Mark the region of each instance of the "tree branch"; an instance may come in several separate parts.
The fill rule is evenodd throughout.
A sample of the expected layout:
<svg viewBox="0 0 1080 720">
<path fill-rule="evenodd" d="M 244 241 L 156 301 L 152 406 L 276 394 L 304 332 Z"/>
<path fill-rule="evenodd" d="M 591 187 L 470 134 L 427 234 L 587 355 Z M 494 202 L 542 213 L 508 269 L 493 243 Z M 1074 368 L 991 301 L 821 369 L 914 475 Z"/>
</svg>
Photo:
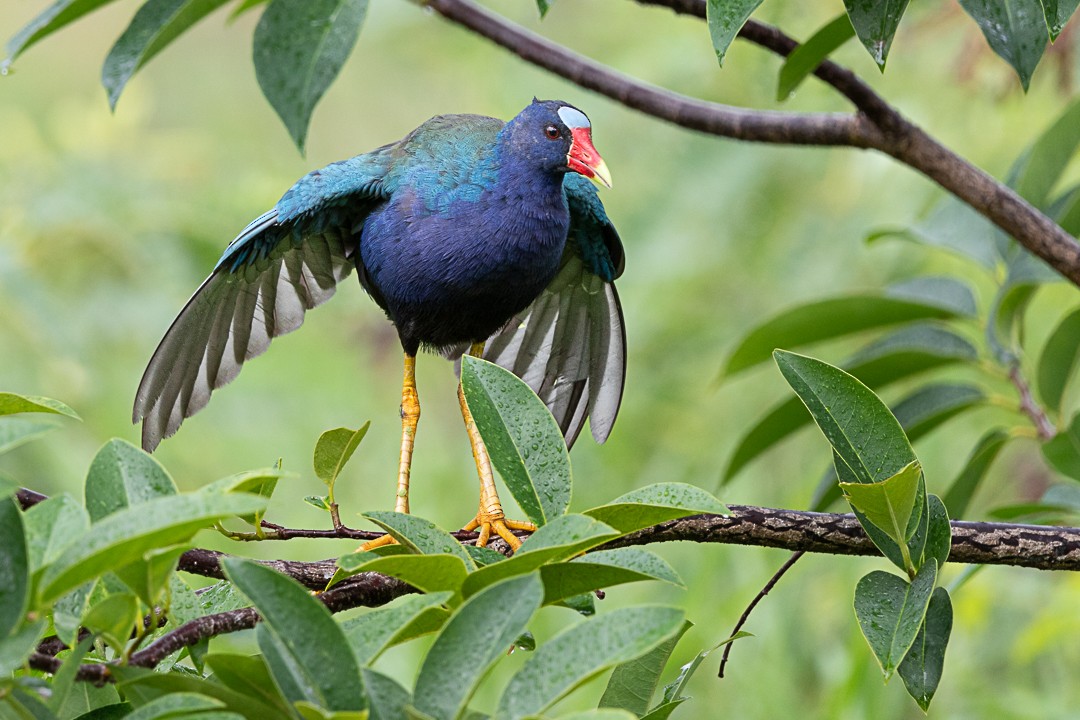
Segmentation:
<svg viewBox="0 0 1080 720">
<path fill-rule="evenodd" d="M 748 110 L 692 98 L 625 76 L 522 28 L 468 0 L 420 0 L 446 18 L 475 32 L 531 63 L 646 114 L 694 130 L 739 140 L 771 143 L 868 148 L 877 150 L 924 174 L 998 226 L 1072 282 L 1080 287 L 1080 246 L 1072 236 L 1012 190 L 945 147 L 900 114 L 849 71 L 827 60 L 813 73 L 853 102 L 858 111 L 853 115 L 826 113 L 802 113 Z M 778 30 L 757 22 L 746 24 L 739 36 L 783 56 L 790 53 L 797 43 Z M 637 0 L 644 3 L 664 6 L 704 18 L 703 0 Z"/>
<path fill-rule="evenodd" d="M 645 545 L 673 541 L 687 541 L 783 548 L 795 551 L 867 556 L 880 555 L 853 515 L 772 509 L 753 506 L 729 505 L 731 516 L 698 515 L 662 523 L 608 543 L 599 549 Z M 1016 566 L 1050 570 L 1080 571 L 1080 528 L 981 522 L 952 521 L 953 540 L 949 562 Z M 252 627 L 260 620 L 255 610 L 250 608 L 200 617 L 170 632 L 129 658 L 130 666 L 153 667 L 170 654 L 210 637 Z M 377 607 L 416 590 L 402 581 L 376 573 L 360 573 L 317 595 L 333 613 L 361 606 Z M 326 587 L 337 569 L 334 560 L 309 562 L 274 560 L 262 562 L 316 591 Z M 221 560 L 227 554 L 205 549 L 192 549 L 180 556 L 178 570 L 222 580 Z M 50 645 L 31 655 L 28 662 L 32 668 L 55 674 L 63 662 L 54 656 L 61 649 Z M 112 681 L 107 664 L 83 665 L 77 679 L 101 684 Z M 18 493 L 32 505 L 45 497 L 28 491 Z"/>
<path fill-rule="evenodd" d="M 603 547 L 610 548 L 680 540 L 771 547 L 789 550 L 846 555 L 881 555 L 853 515 L 772 509 L 753 506 L 729 505 L 731 516 L 699 515 L 666 522 L 617 539 Z M 1080 571 L 1080 528 L 985 522 L 952 521 L 952 546 L 948 561 L 952 563 L 1016 566 L 1047 570 Z"/>
<path fill-rule="evenodd" d="M 174 652 L 196 644 L 201 640 L 254 627 L 260 618 L 256 610 L 249 607 L 200 617 L 167 633 L 143 649 L 131 655 L 128 661 L 129 666 L 152 668 Z M 340 583 L 330 590 L 317 596 L 333 613 L 357 607 L 384 605 L 397 597 L 417 591 L 409 585 L 399 580 L 375 573 L 362 573 Z M 100 684 L 115 681 L 107 664 L 87 664 L 81 666 L 76 675 L 76 680 Z M 31 668 L 55 674 L 63 662 L 54 656 L 39 651 L 32 654 L 28 661 Z M 315 567 L 323 563 L 306 563 Z"/>
</svg>

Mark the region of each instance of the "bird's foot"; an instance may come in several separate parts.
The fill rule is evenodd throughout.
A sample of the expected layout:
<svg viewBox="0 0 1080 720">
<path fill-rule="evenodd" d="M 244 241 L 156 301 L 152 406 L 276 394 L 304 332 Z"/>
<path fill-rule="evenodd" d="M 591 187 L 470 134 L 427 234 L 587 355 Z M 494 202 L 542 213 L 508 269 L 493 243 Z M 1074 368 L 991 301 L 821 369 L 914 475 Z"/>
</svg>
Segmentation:
<svg viewBox="0 0 1080 720">
<path fill-rule="evenodd" d="M 516 521 L 505 518 L 500 510 L 496 513 L 485 512 L 481 510 L 474 519 L 467 524 L 463 529 L 467 531 L 479 531 L 479 536 L 476 542 L 476 547 L 485 547 L 493 535 L 500 537 L 515 551 L 522 545 L 522 540 L 514 534 L 514 530 L 529 532 L 535 532 L 537 528 L 535 524 L 525 521 Z"/>
</svg>

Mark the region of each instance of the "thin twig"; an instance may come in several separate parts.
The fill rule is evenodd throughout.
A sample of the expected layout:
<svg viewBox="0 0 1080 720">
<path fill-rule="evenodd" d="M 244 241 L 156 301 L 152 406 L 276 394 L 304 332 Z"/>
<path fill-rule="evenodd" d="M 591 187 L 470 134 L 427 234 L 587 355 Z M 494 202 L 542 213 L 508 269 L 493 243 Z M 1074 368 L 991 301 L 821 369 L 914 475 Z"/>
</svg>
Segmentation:
<svg viewBox="0 0 1080 720">
<path fill-rule="evenodd" d="M 1018 364 L 1013 364 L 1009 371 L 1009 379 L 1016 388 L 1020 398 L 1019 409 L 1030 418 L 1038 434 L 1039 439 L 1044 442 L 1053 439 L 1057 433 L 1056 427 L 1051 423 L 1042 407 L 1036 402 L 1031 392 L 1030 387 L 1023 375 Z"/>
<path fill-rule="evenodd" d="M 764 597 L 769 593 L 788 570 L 804 555 L 804 551 L 797 551 L 782 565 L 746 608 L 733 628 L 729 637 L 733 637 L 740 631 L 747 621 L 751 613 Z M 718 678 L 723 678 L 726 665 L 734 643 L 728 642 L 725 647 L 718 670 Z"/>
</svg>

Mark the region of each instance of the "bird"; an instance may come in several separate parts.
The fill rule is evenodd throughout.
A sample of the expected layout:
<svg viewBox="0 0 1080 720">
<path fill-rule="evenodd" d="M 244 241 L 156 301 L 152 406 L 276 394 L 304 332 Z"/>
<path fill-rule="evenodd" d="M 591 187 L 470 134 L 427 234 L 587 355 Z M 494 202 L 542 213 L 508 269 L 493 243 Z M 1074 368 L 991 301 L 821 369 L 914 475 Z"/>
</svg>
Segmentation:
<svg viewBox="0 0 1080 720">
<path fill-rule="evenodd" d="M 474 114 L 437 115 L 397 141 L 308 173 L 230 243 L 212 271 L 176 317 L 152 355 L 136 393 L 132 422 L 141 423 L 142 447 L 149 453 L 208 403 L 211 393 L 234 379 L 245 362 L 266 351 L 272 339 L 299 328 L 309 310 L 329 299 L 355 268 L 361 286 L 394 324 L 403 350 L 402 427 L 395 511 L 408 513 L 411 464 L 420 408 L 414 373 L 416 357 L 424 349 L 457 361 L 466 352 L 503 366 L 525 381 L 546 403 L 570 448 L 588 419 L 594 440 L 605 442 L 620 408 L 627 367 L 623 310 L 613 282 L 624 272 L 623 244 L 600 199 L 596 183 L 611 188 L 610 171 L 592 143 L 592 126 L 586 114 L 566 101 L 534 99 L 510 121 Z M 479 531 L 478 546 L 498 536 L 515 549 L 522 543 L 513 530 L 535 530 L 534 524 L 506 519 L 494 482 L 490 460 L 458 381 L 457 394 L 481 484 L 479 512 L 464 529 Z"/>
</svg>

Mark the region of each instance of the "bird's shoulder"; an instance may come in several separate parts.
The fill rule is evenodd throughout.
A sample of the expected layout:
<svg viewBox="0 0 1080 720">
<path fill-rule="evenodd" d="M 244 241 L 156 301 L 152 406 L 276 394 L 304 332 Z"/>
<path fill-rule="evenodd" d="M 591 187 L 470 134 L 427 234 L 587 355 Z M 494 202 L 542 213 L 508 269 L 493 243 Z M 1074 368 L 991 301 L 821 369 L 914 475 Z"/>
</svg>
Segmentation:
<svg viewBox="0 0 1080 720">
<path fill-rule="evenodd" d="M 563 187 L 570 216 L 567 250 L 581 256 L 587 268 L 596 275 L 609 282 L 619 277 L 624 270 L 624 253 L 621 240 L 605 209 L 594 184 L 583 176 L 569 172 L 564 178 Z"/>
<path fill-rule="evenodd" d="M 394 146 L 392 167 L 388 175 L 389 184 L 396 188 L 406 186 L 423 194 L 432 193 L 456 192 L 465 187 L 481 188 L 494 182 L 495 170 L 491 155 L 504 122 L 495 118 L 471 114 L 437 115 L 419 126 Z"/>
<path fill-rule="evenodd" d="M 278 220 L 284 222 L 298 219 L 315 212 L 342 205 L 354 199 L 376 199 L 388 196 L 390 191 L 386 184 L 387 175 L 393 162 L 393 144 L 389 144 L 366 153 L 333 163 L 309 173 L 296 182 L 281 198 L 275 208 Z"/>
</svg>

